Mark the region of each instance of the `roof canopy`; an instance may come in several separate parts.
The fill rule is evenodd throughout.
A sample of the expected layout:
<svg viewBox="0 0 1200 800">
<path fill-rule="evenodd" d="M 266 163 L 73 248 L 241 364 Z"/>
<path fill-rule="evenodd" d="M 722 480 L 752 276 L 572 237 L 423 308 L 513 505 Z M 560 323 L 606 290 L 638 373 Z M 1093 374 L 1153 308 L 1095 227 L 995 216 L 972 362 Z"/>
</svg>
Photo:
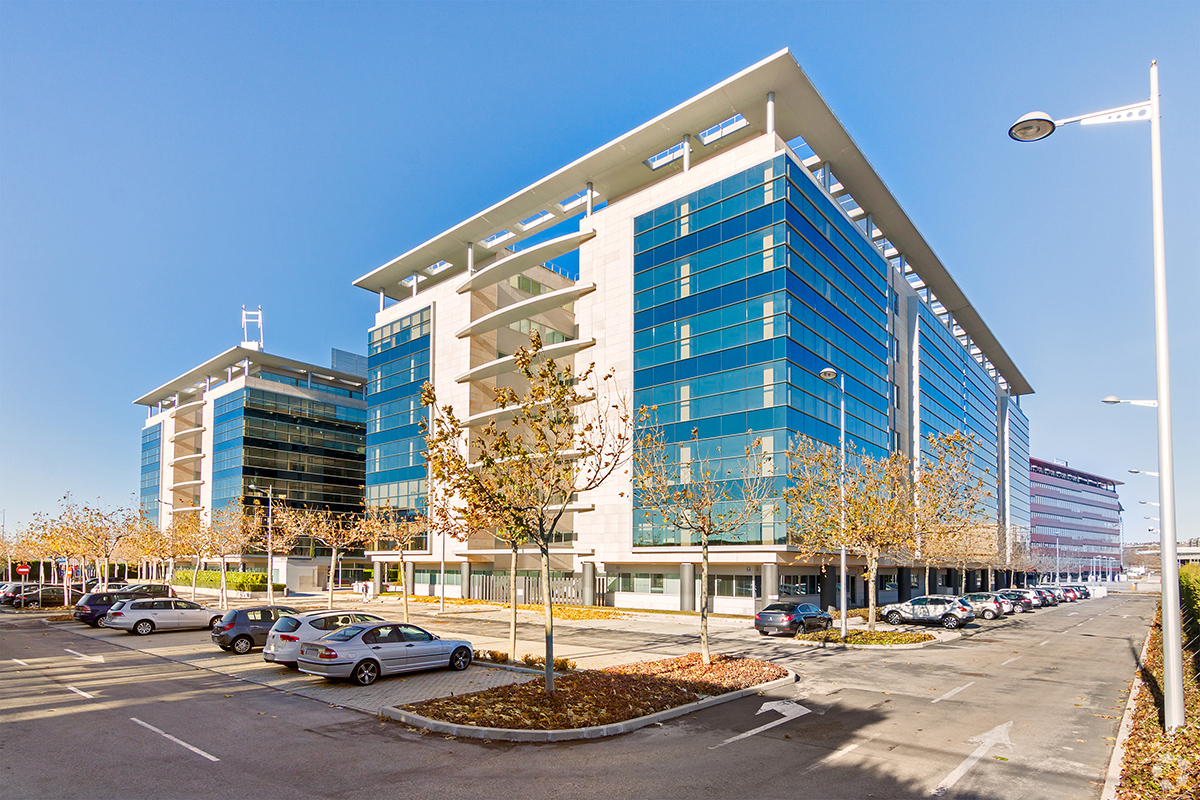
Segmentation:
<svg viewBox="0 0 1200 800">
<path fill-rule="evenodd" d="M 399 283 L 435 274 L 440 279 L 466 270 L 468 243 L 473 243 L 476 262 L 560 219 L 579 213 L 586 184 L 592 183 L 594 194 L 610 203 L 674 174 L 681 166 L 681 160 L 653 170 L 644 162 L 682 141 L 684 134 L 692 135 L 691 163 L 698 163 L 725 149 L 760 134 L 767 130 L 767 94 L 775 93 L 775 131 L 786 141 L 801 137 L 824 162 L 882 232 L 1007 382 L 1012 395 L 1033 393 L 1031 387 L 802 70 L 786 48 L 614 140 L 356 280 L 353 285 L 399 299 L 411 293 Z M 740 113 L 749 124 L 704 145 L 699 134 Z"/>
<path fill-rule="evenodd" d="M 349 388 L 360 388 L 365 380 L 363 376 L 358 376 L 324 367 L 286 358 L 239 346 L 230 349 L 135 400 L 135 404 L 153 406 L 173 398 L 178 394 L 187 394 L 203 386 L 208 377 L 225 379 L 228 368 L 240 368 L 244 362 L 255 365 L 279 368 L 302 374 L 312 373 L 331 382 L 344 384 Z"/>
</svg>

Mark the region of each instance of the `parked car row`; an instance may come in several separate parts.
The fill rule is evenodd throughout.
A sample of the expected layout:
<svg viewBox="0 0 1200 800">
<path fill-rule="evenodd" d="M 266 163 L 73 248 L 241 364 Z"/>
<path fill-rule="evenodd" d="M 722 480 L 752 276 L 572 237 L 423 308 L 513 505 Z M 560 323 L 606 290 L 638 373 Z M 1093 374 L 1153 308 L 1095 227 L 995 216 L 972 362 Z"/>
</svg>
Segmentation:
<svg viewBox="0 0 1200 800">
<path fill-rule="evenodd" d="M 373 613 L 353 610 L 332 610 L 304 613 L 291 606 L 271 605 L 240 609 L 211 608 L 175 597 L 170 587 L 141 585 L 84 594 L 74 608 L 73 618 L 90 626 L 120 629 L 136 635 L 147 635 L 159 631 L 208 628 L 213 643 L 225 651 L 244 655 L 261 646 L 265 661 L 326 678 L 349 679 L 365 687 L 382 676 L 402 672 L 443 667 L 461 671 L 470 665 L 475 654 L 470 641 L 443 638 L 414 625 L 392 621 Z"/>
<path fill-rule="evenodd" d="M 18 582 L 0 583 L 0 605 L 7 605 L 16 608 L 47 608 L 68 605 L 64 600 L 64 592 L 61 584 L 48 584 L 24 583 Z M 109 581 L 105 590 L 98 593 L 99 579 L 91 579 L 83 583 L 87 590 L 80 590 L 77 584 L 72 584 L 68 589 L 69 604 L 77 606 L 87 598 L 97 594 L 116 592 L 123 592 L 131 595 L 138 594 L 149 597 L 175 597 L 174 590 L 168 586 L 160 584 L 129 584 L 119 581 Z"/>
<path fill-rule="evenodd" d="M 908 621 L 939 624 L 949 629 L 955 629 L 978 617 L 988 620 L 993 620 L 1008 614 L 1028 613 L 1037 608 L 1055 606 L 1062 602 L 1072 602 L 1090 597 L 1091 593 L 1085 585 L 1054 584 L 1019 588 L 1014 587 L 992 592 L 976 592 L 957 597 L 950 595 L 926 595 L 902 602 L 883 606 L 880 613 L 889 624 L 898 625 Z"/>
</svg>

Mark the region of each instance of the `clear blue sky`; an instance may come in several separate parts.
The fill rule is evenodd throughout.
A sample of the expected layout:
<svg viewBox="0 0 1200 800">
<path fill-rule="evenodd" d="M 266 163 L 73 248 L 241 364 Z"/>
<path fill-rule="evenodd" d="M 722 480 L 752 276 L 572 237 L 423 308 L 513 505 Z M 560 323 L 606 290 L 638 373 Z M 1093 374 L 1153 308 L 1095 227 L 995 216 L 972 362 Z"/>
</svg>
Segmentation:
<svg viewBox="0 0 1200 800">
<path fill-rule="evenodd" d="M 113 505 L 129 501 L 138 488 L 140 409 L 131 400 L 239 341 L 241 305 L 264 307 L 267 350 L 323 364 L 333 346 L 362 353 L 377 298 L 350 285 L 359 275 L 784 46 L 793 53 L 1038 392 L 1027 400 L 1035 455 L 1123 480 L 1128 537 L 1148 538 L 1139 499 L 1156 500 L 1154 480 L 1125 473 L 1128 468 L 1156 469 L 1154 412 L 1099 404 L 1101 396 L 1154 397 L 1149 125 L 1067 128 L 1038 145 L 1017 145 L 1005 135 L 1014 118 L 1036 108 L 1060 118 L 1146 99 L 1150 59 L 1160 60 L 1180 536 L 1200 536 L 1200 324 L 1196 237 L 1200 185 L 1200 3 L 493 3 L 22 3 L 0 2 L 0 500 L 8 526 L 20 525 L 67 493 Z"/>
</svg>

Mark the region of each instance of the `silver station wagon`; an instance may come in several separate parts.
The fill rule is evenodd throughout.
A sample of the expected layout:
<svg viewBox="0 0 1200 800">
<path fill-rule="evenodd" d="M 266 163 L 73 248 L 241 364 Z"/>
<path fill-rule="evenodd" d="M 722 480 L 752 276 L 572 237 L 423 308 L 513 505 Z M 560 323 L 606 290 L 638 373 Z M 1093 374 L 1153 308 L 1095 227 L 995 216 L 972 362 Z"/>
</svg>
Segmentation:
<svg viewBox="0 0 1200 800">
<path fill-rule="evenodd" d="M 425 669 L 448 667 L 455 670 L 465 670 L 473 659 L 473 646 L 466 640 L 443 639 L 414 625 L 388 622 L 351 625 L 332 632 L 314 641 L 301 645 L 298 667 L 303 672 L 328 678 L 349 678 L 359 685 L 369 685 L 382 675 Z"/>
<path fill-rule="evenodd" d="M 211 609 L 194 602 L 176 599 L 134 599 L 117 603 L 111 607 L 105 618 L 105 627 L 120 629 L 139 635 L 146 635 L 158 630 L 201 629 L 214 627 L 225 613 L 224 609 Z"/>
</svg>

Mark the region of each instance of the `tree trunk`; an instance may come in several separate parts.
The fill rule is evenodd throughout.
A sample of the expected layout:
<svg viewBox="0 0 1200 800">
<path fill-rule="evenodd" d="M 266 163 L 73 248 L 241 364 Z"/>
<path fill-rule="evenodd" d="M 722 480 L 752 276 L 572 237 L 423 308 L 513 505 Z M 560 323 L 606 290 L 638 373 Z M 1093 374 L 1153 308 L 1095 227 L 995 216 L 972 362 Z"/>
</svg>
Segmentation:
<svg viewBox="0 0 1200 800">
<path fill-rule="evenodd" d="M 191 599 L 194 603 L 196 600 L 196 590 L 198 574 L 200 570 L 200 558 L 197 554 L 193 568 L 193 574 L 191 586 Z"/>
<path fill-rule="evenodd" d="M 711 664 L 708 637 L 708 596 L 709 540 L 707 529 L 702 529 L 701 534 L 701 593 L 700 616 L 700 638 L 702 662 L 706 665 Z"/>
<path fill-rule="evenodd" d="M 220 607 L 226 608 L 228 604 L 226 570 L 226 556 L 222 553 L 220 567 L 220 580 L 219 603 Z"/>
<path fill-rule="evenodd" d="M 516 581 L 518 550 L 518 545 L 514 542 L 512 546 L 512 553 L 509 572 L 509 605 L 510 609 L 509 654 L 509 663 L 515 663 L 517 658 L 517 617 L 516 594 Z"/>
<path fill-rule="evenodd" d="M 553 629 L 552 606 L 550 591 L 549 566 L 548 545 L 543 541 L 539 546 L 541 553 L 541 563 L 540 567 L 543 598 L 543 610 L 545 617 L 545 692 L 552 695 L 555 690 L 553 664 Z"/>
<path fill-rule="evenodd" d="M 398 578 L 401 586 L 404 620 L 407 624 L 409 621 L 409 611 L 408 596 L 405 565 L 401 548 L 401 555 Z"/>
<path fill-rule="evenodd" d="M 333 602 L 335 582 L 335 575 L 337 556 L 337 547 L 331 547 L 331 556 L 328 581 L 328 602 L 327 609 L 333 609 Z"/>
<path fill-rule="evenodd" d="M 878 563 L 878 559 L 874 557 L 868 557 L 868 566 L 867 585 L 866 589 L 868 597 L 868 632 L 872 634 L 876 631 L 876 587 Z"/>
<path fill-rule="evenodd" d="M 959 576 L 960 580 L 960 595 L 966 594 L 966 571 L 965 565 L 959 570 L 960 574 Z"/>
</svg>

